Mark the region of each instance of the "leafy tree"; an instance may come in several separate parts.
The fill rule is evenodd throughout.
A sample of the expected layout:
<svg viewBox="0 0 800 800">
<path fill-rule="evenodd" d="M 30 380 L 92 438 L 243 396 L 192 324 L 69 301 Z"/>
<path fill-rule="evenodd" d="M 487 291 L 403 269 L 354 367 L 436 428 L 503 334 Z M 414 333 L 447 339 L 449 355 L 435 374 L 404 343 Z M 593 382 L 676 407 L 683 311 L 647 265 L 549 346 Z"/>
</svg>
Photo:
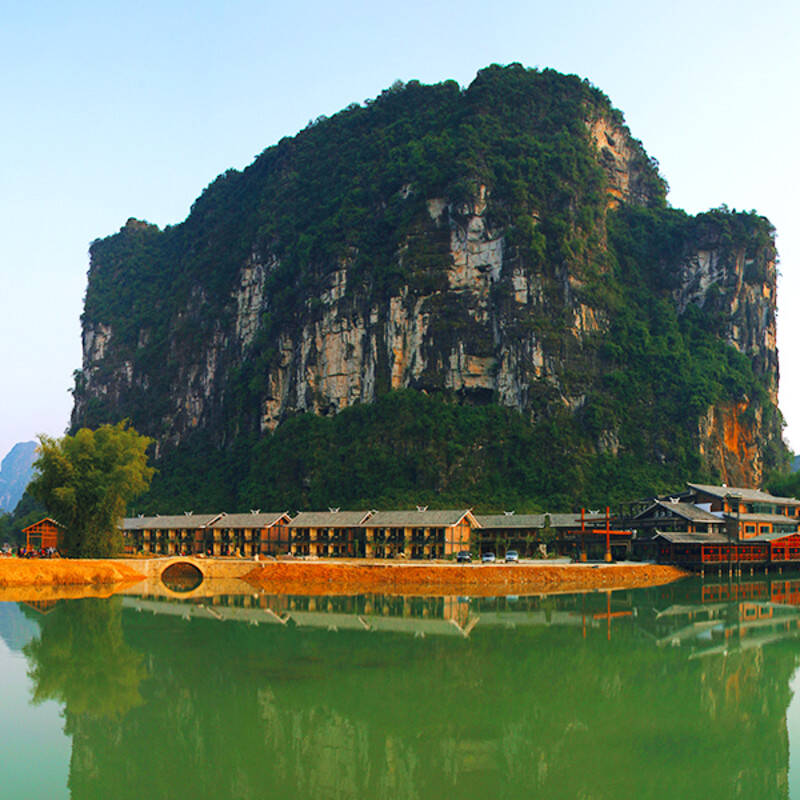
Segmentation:
<svg viewBox="0 0 800 800">
<path fill-rule="evenodd" d="M 777 472 L 771 475 L 767 482 L 768 491 L 778 496 L 800 497 L 800 471 L 792 472 Z"/>
<path fill-rule="evenodd" d="M 80 429 L 75 435 L 57 439 L 40 435 L 39 456 L 34 466 L 38 471 L 28 490 L 44 504 L 48 512 L 64 526 L 64 552 L 70 557 L 105 557 L 120 551 L 121 545 L 118 524 L 125 513 L 127 503 L 148 489 L 155 470 L 148 465 L 146 451 L 152 440 L 137 433 L 125 420 L 115 425 L 103 425 L 94 431 L 87 428 Z"/>
</svg>

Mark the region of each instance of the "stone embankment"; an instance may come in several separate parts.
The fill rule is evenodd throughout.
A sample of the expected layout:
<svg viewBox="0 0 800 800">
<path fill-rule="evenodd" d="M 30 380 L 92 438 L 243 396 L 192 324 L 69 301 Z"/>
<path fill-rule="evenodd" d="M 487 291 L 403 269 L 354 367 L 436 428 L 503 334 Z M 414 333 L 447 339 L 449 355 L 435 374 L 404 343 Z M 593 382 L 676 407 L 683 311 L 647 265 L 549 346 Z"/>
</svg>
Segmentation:
<svg viewBox="0 0 800 800">
<path fill-rule="evenodd" d="M 299 562 L 275 561 L 256 567 L 243 578 L 266 592 L 280 594 L 333 594 L 388 593 L 425 595 L 456 594 L 482 595 L 571 592 L 592 589 L 610 589 L 635 588 L 669 583 L 688 574 L 677 568 L 665 565 L 640 564 L 585 565 L 569 564 L 465 565 L 443 564 L 392 564 L 368 562 Z"/>
<path fill-rule="evenodd" d="M 135 562 L 128 564 L 123 561 L 98 559 L 23 559 L 12 557 L 0 558 L 0 590 L 13 589 L 19 587 L 105 586 L 140 581 L 144 576 L 136 569 Z"/>
<path fill-rule="evenodd" d="M 456 594 L 482 595 L 569 592 L 596 589 L 634 588 L 668 583 L 686 575 L 683 571 L 666 565 L 636 564 L 592 565 L 535 563 L 480 565 L 457 565 L 449 563 L 406 564 L 369 561 L 289 561 L 247 562 L 243 560 L 202 559 L 204 577 L 209 578 L 222 568 L 261 590 L 278 594 L 333 594 L 388 593 L 427 595 Z M 145 561 L 118 559 L 36 559 L 0 558 L 0 600 L 47 599 L 51 597 L 107 596 L 142 582 L 155 567 L 182 559 L 152 559 Z"/>
</svg>

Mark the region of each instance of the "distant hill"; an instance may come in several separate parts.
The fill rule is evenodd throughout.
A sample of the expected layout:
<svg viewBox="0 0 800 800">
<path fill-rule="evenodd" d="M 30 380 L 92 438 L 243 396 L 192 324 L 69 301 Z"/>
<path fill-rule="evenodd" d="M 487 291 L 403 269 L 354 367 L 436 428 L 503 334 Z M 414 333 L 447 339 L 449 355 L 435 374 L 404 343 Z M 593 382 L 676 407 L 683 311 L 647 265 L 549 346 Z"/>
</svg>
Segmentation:
<svg viewBox="0 0 800 800">
<path fill-rule="evenodd" d="M 12 512 L 22 496 L 32 476 L 33 470 L 33 463 L 36 458 L 36 442 L 30 441 L 16 444 L 0 463 L 0 511 Z"/>
</svg>

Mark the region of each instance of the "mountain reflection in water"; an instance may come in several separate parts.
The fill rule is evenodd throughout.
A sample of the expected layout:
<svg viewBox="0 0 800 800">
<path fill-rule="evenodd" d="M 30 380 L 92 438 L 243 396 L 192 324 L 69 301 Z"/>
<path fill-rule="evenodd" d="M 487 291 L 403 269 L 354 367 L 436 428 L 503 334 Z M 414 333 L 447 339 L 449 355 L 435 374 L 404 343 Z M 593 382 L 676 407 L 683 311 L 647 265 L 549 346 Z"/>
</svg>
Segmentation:
<svg viewBox="0 0 800 800">
<path fill-rule="evenodd" d="M 36 697 L 53 697 L 64 703 L 66 730 L 74 736 L 69 783 L 73 798 L 237 797 L 360 798 L 518 797 L 577 798 L 788 798 L 788 741 L 786 718 L 800 647 L 800 583 L 783 579 L 730 583 L 688 581 L 648 590 L 519 598 L 298 597 L 255 594 L 181 599 L 134 597 L 62 602 L 39 619 L 41 634 L 25 647 Z"/>
</svg>

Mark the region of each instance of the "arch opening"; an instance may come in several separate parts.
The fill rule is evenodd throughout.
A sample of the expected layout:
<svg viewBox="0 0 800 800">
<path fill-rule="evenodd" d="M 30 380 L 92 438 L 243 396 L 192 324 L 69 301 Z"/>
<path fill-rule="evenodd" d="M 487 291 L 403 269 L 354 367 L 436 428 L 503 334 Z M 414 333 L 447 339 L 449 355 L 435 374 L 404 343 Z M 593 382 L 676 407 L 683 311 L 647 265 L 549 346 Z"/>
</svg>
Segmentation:
<svg viewBox="0 0 800 800">
<path fill-rule="evenodd" d="M 169 589 L 176 592 L 189 592 L 195 589 L 201 585 L 203 581 L 203 574 L 199 568 L 188 562 L 176 562 L 165 569 L 161 575 L 161 582 Z"/>
</svg>

